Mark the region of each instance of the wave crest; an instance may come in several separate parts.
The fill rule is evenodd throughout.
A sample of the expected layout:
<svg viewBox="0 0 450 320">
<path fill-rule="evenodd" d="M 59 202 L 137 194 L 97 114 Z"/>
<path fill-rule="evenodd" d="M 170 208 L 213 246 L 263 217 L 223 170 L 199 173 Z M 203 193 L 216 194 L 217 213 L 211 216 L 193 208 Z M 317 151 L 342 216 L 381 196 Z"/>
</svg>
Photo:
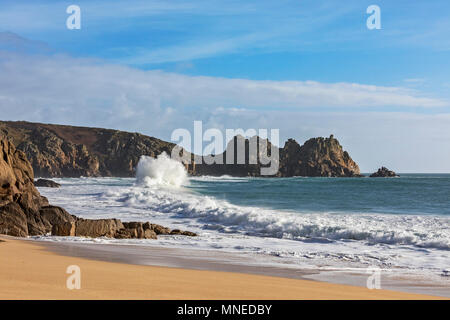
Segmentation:
<svg viewBox="0 0 450 320">
<path fill-rule="evenodd" d="M 136 179 L 138 184 L 142 184 L 148 186 L 158 185 L 180 187 L 188 181 L 186 169 L 181 162 L 172 159 L 164 152 L 155 158 L 147 156 L 141 156 L 136 169 Z"/>
</svg>

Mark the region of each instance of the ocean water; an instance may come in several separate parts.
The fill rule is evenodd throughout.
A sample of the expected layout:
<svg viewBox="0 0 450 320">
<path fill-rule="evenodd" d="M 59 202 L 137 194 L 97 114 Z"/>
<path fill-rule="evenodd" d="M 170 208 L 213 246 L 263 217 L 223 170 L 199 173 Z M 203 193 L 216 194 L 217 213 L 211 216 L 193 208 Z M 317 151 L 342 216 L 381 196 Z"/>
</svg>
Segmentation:
<svg viewBox="0 0 450 320">
<path fill-rule="evenodd" d="M 410 275 L 438 282 L 446 281 L 450 285 L 448 274 L 450 267 L 450 174 L 404 174 L 399 178 L 308 178 L 304 177 L 282 178 L 187 177 L 186 173 L 167 158 L 154 159 L 146 158 L 138 165 L 137 178 L 98 178 L 54 179 L 63 186 L 58 189 L 40 188 L 40 192 L 49 198 L 51 203 L 66 208 L 70 213 L 87 218 L 117 218 L 127 221 L 149 221 L 174 228 L 195 231 L 200 237 L 160 236 L 158 240 L 128 240 L 67 238 L 45 237 L 51 241 L 82 241 L 163 246 L 234 252 L 251 256 L 263 264 L 280 265 L 286 267 L 327 270 L 378 267 L 403 276 Z"/>
</svg>

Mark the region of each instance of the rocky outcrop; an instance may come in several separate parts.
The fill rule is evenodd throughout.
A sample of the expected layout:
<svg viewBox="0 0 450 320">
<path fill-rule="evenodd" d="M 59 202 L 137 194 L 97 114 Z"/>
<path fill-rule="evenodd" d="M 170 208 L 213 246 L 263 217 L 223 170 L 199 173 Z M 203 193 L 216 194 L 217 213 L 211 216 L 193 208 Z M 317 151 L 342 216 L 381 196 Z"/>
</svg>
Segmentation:
<svg viewBox="0 0 450 320">
<path fill-rule="evenodd" d="M 378 171 L 370 175 L 370 177 L 400 177 L 395 172 L 390 170 L 385 167 L 382 167 L 378 169 Z"/>
<path fill-rule="evenodd" d="M 184 231 L 174 230 L 150 223 L 130 222 L 123 223 L 117 219 L 101 219 L 97 220 L 83 219 L 72 215 L 60 207 L 50 205 L 45 197 L 41 196 L 35 186 L 33 170 L 24 153 L 16 149 L 12 143 L 4 137 L 0 137 L 0 234 L 3 234 L 20 237 L 51 234 L 57 236 L 109 237 L 114 238 L 131 238 L 156 239 L 157 234 L 178 234 L 192 236 L 196 236 L 195 233 Z"/>
<path fill-rule="evenodd" d="M 53 225 L 52 232 L 51 234 L 55 236 L 64 236 L 99 237 L 104 237 L 122 239 L 157 239 L 157 235 L 173 235 L 196 236 L 198 235 L 196 233 L 188 231 L 181 231 L 177 229 L 173 230 L 156 224 L 152 224 L 148 222 L 122 222 L 117 219 L 100 219 L 96 220 L 77 218 L 75 216 L 75 220 L 71 222 L 60 222 Z"/>
<path fill-rule="evenodd" d="M 214 155 L 218 158 L 222 159 L 221 163 L 212 163 L 208 162 L 207 157 L 203 157 L 201 161 L 197 159 L 193 158 L 198 164 L 191 170 L 191 174 L 199 176 L 203 175 L 218 176 L 226 175 L 244 177 L 246 176 L 255 177 L 261 176 L 261 170 L 262 166 L 259 160 L 263 156 L 263 150 L 260 150 L 259 146 L 268 146 L 264 154 L 265 155 L 269 155 L 272 148 L 276 148 L 266 139 L 262 139 L 256 136 L 249 139 L 247 139 L 240 135 L 238 135 L 228 143 L 227 147 L 222 154 Z M 252 151 L 256 149 L 256 153 Z"/>
<path fill-rule="evenodd" d="M 51 180 L 45 179 L 39 179 L 35 181 L 34 184 L 37 187 L 44 187 L 55 188 L 59 188 L 61 185 Z"/>
<path fill-rule="evenodd" d="M 321 177 L 357 177 L 361 176 L 359 166 L 351 158 L 347 151 L 344 151 L 338 140 L 332 135 L 328 138 L 313 138 L 308 140 L 301 146 L 293 139 L 289 139 L 280 151 L 280 167 L 278 176 L 287 177 L 298 176 Z"/>
<path fill-rule="evenodd" d="M 136 133 L 131 133 L 106 129 L 66 126 L 23 122 L 0 122 L 0 132 L 8 136 L 28 157 L 37 176 L 44 177 L 112 176 L 123 177 L 135 177 L 135 168 L 141 156 L 145 155 L 155 157 L 163 152 L 170 154 L 175 144 Z M 278 170 L 271 175 L 280 177 L 303 176 L 342 177 L 355 177 L 360 176 L 359 167 L 333 136 L 326 138 L 313 138 L 307 141 L 301 147 L 294 139 L 289 139 L 282 148 L 275 147 L 267 140 L 262 140 L 258 137 L 247 139 L 237 135 L 228 145 L 223 155 L 225 160 L 231 154 L 230 149 L 234 144 L 234 151 L 241 142 L 245 147 L 244 163 L 237 162 L 237 153 L 234 154 L 234 164 L 205 164 L 205 161 L 188 167 L 189 174 L 200 175 L 260 176 L 262 165 L 254 162 L 254 155 L 249 154 L 250 145 L 262 141 L 266 144 L 268 151 L 263 153 L 270 155 L 272 149 L 279 152 Z M 263 151 L 258 148 L 256 158 L 260 159 Z"/>
<path fill-rule="evenodd" d="M 78 219 L 75 224 L 75 235 L 77 236 L 92 237 L 96 238 L 97 237 L 106 237 L 113 238 L 117 231 L 124 228 L 124 226 L 120 220 L 114 219 L 102 219 L 96 220 L 82 219 Z"/>
<path fill-rule="evenodd" d="M 35 175 L 39 177 L 54 177 L 107 176 L 130 177 L 135 175 L 135 168 L 141 156 L 146 155 L 155 157 L 163 152 L 170 154 L 174 144 L 136 133 L 105 129 L 33 123 L 21 121 L 17 122 L 0 121 L 0 133 L 11 139 L 18 149 L 23 151 L 31 162 Z"/>
<path fill-rule="evenodd" d="M 305 176 L 314 177 L 361 177 L 359 166 L 351 158 L 348 152 L 344 151 L 338 140 L 331 135 L 329 138 L 313 138 L 306 141 L 304 145 L 300 146 L 294 139 L 289 139 L 285 144 L 283 148 L 278 149 L 279 156 L 278 171 L 275 176 L 280 177 Z M 224 162 L 227 158 L 227 153 L 237 150 L 237 145 L 242 142 L 245 146 L 245 160 L 244 164 L 237 164 L 237 154 L 234 152 L 234 164 L 221 165 L 217 164 L 208 165 L 204 164 L 196 164 L 194 175 L 209 175 L 218 176 L 222 175 L 239 176 L 251 176 L 256 177 L 261 176 L 261 164 L 250 164 L 254 161 L 249 154 L 250 146 L 252 142 L 258 145 L 259 137 L 254 137 L 250 139 L 245 139 L 240 136 L 236 136 L 227 146 L 226 150 L 222 155 Z M 268 150 L 263 153 L 268 156 L 276 147 L 266 140 L 263 140 L 263 146 L 266 145 Z M 257 148 L 257 156 L 260 160 L 263 152 L 264 151 Z"/>
</svg>

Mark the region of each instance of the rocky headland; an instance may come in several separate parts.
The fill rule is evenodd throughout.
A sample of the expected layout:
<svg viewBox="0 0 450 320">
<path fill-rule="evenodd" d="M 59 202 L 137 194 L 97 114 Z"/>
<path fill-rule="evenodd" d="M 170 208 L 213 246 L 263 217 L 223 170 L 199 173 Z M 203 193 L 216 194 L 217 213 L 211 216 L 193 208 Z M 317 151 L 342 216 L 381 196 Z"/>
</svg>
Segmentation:
<svg viewBox="0 0 450 320">
<path fill-rule="evenodd" d="M 115 130 L 34 123 L 21 121 L 13 122 L 0 121 L 0 133 L 7 137 L 22 151 L 27 155 L 37 177 L 79 177 L 106 176 L 129 177 L 134 176 L 134 171 L 141 155 L 148 155 L 154 157 L 163 152 L 169 153 L 175 145 L 155 138 L 142 135 L 138 133 L 131 133 Z"/>
<path fill-rule="evenodd" d="M 273 176 L 278 177 L 309 176 L 307 177 L 357 177 L 361 176 L 359 167 L 343 149 L 338 140 L 331 135 L 329 138 L 312 138 L 307 141 L 301 146 L 293 139 L 289 139 L 285 144 L 283 148 L 278 148 L 265 139 L 261 145 L 268 147 L 266 152 L 269 156 L 276 147 L 279 154 L 278 172 Z M 256 136 L 249 139 L 237 135 L 233 140 L 229 142 L 225 151 L 220 155 L 225 161 L 229 152 L 234 155 L 234 164 L 220 165 L 222 164 L 200 165 L 196 165 L 195 175 L 206 175 L 219 176 L 223 175 L 238 176 L 251 176 L 256 177 L 261 176 L 261 167 L 265 167 L 259 163 L 253 165 L 250 156 L 249 150 L 252 143 L 257 146 L 260 138 Z M 237 164 L 237 153 L 230 150 L 237 150 L 239 142 L 245 146 L 245 164 Z M 257 148 L 257 154 L 260 159 L 262 151 Z"/>
<path fill-rule="evenodd" d="M 29 159 L 36 176 L 41 177 L 91 177 L 101 176 L 134 177 L 136 165 L 142 155 L 155 157 L 163 152 L 170 154 L 175 144 L 137 133 L 131 133 L 116 130 L 35 123 L 20 121 L 16 122 L 0 121 L 0 133 L 8 137 Z M 323 177 L 360 177 L 360 171 L 358 166 L 335 138 L 331 135 L 327 138 L 311 138 L 302 145 L 290 138 L 281 149 L 267 142 L 269 150 L 279 149 L 279 170 L 272 176 L 279 177 L 306 176 Z M 252 164 L 248 151 L 250 141 L 259 137 L 247 139 L 237 135 L 228 145 L 224 153 L 224 160 L 231 144 L 241 142 L 245 144 L 246 151 L 244 164 L 205 164 L 189 165 L 188 170 L 191 175 L 261 176 L 261 164 Z M 259 149 L 258 155 L 262 154 Z"/>
</svg>

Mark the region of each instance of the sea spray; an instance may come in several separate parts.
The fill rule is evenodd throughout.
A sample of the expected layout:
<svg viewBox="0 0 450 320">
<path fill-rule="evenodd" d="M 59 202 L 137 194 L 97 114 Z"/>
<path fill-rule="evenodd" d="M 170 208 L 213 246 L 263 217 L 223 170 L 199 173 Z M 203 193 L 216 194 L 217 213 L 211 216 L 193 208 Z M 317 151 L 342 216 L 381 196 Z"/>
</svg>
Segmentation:
<svg viewBox="0 0 450 320">
<path fill-rule="evenodd" d="M 141 156 L 137 166 L 136 175 L 137 183 L 149 186 L 159 185 L 179 187 L 187 182 L 187 173 L 182 163 L 172 159 L 164 152 L 155 158 L 147 156 Z"/>
</svg>

